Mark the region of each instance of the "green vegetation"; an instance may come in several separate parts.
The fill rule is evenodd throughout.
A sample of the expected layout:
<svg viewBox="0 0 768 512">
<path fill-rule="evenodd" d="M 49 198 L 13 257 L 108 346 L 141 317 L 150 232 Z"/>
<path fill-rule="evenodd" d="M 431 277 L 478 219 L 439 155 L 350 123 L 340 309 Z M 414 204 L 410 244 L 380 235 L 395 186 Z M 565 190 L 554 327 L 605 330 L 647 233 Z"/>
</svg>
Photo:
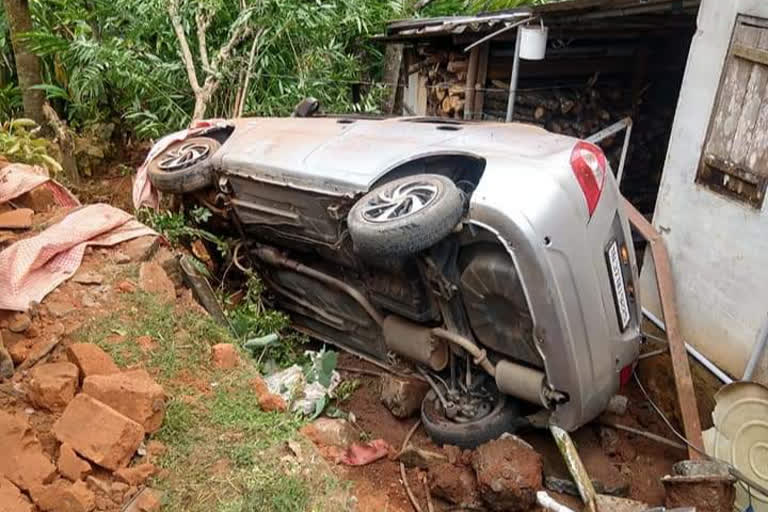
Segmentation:
<svg viewBox="0 0 768 512">
<path fill-rule="evenodd" d="M 0 123 L 0 154 L 13 161 L 46 167 L 52 174 L 62 170 L 61 165 L 48 154 L 50 142 L 38 135 L 40 130 L 34 121 L 27 119 L 17 119 Z"/>
</svg>

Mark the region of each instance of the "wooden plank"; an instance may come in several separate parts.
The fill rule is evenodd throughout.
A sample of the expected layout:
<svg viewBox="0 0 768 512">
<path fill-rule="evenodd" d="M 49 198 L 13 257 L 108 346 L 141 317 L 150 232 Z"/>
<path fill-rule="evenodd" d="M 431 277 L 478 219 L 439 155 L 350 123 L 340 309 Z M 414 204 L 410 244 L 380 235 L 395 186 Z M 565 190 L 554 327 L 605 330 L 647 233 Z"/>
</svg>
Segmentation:
<svg viewBox="0 0 768 512">
<path fill-rule="evenodd" d="M 624 198 L 623 205 L 631 224 L 644 239 L 649 243 L 656 273 L 656 279 L 671 357 L 678 401 L 686 440 L 697 449 L 689 447 L 689 459 L 694 460 L 701 460 L 704 447 L 700 421 L 687 351 L 679 327 L 675 288 L 668 252 L 663 239 L 658 232 L 633 205 Z"/>
<path fill-rule="evenodd" d="M 768 177 L 768 83 L 762 93 L 762 101 L 760 106 L 752 140 L 752 144 L 745 159 L 746 163 L 745 167 L 749 168 L 759 175 Z"/>
<path fill-rule="evenodd" d="M 733 47 L 733 55 L 740 58 L 745 59 L 751 62 L 768 66 L 768 53 L 765 49 L 751 48 L 738 44 Z"/>
<path fill-rule="evenodd" d="M 475 46 L 470 52 L 465 89 L 465 103 L 463 116 L 465 120 L 473 120 L 474 112 L 475 88 L 479 61 L 480 50 L 479 46 Z"/>
<path fill-rule="evenodd" d="M 705 151 L 724 158 L 729 157 L 745 97 L 748 82 L 751 75 L 753 64 L 743 59 L 733 58 L 729 52 L 725 74 L 721 84 L 711 130 Z M 746 46 L 755 46 L 759 39 L 762 31 L 758 28 L 748 26 L 738 23 L 735 30 L 733 44 L 740 44 Z"/>
<path fill-rule="evenodd" d="M 485 98 L 485 89 L 488 76 L 488 67 L 490 48 L 490 42 L 480 45 L 480 57 L 478 65 L 478 73 L 476 83 L 476 92 L 474 109 L 475 113 L 475 119 L 483 119 L 483 113 Z"/>
<path fill-rule="evenodd" d="M 765 90 L 768 83 L 768 66 L 757 64 L 752 64 L 752 69 L 745 93 L 745 97 L 731 149 L 730 160 L 745 167 L 752 168 L 748 163 L 748 156 L 753 147 L 753 141 L 763 135 L 756 132 L 755 128 L 762 104 Z M 764 51 L 768 48 L 768 29 L 760 29 L 761 34 L 755 50 Z"/>
</svg>

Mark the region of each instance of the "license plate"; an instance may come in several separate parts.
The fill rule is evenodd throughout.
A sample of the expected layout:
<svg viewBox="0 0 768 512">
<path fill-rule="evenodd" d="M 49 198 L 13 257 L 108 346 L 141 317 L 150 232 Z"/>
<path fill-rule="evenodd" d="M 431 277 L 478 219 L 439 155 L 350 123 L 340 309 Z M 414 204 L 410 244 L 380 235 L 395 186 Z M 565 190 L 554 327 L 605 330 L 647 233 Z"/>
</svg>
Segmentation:
<svg viewBox="0 0 768 512">
<path fill-rule="evenodd" d="M 621 330 L 623 331 L 628 327 L 631 317 L 626 292 L 619 252 L 618 244 L 616 240 L 612 241 L 607 250 L 607 258 L 612 281 L 613 289 Z"/>
</svg>

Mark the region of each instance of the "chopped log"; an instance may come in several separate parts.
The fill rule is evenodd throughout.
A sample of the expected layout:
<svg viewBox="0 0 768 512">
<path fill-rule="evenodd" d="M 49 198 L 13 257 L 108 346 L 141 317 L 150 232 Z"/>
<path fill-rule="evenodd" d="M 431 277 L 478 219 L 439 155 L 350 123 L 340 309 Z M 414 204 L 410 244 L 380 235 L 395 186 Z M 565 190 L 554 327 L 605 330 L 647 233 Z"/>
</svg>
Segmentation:
<svg viewBox="0 0 768 512">
<path fill-rule="evenodd" d="M 447 71 L 452 73 L 465 72 L 467 71 L 469 65 L 468 61 L 464 60 L 456 60 L 448 62 Z"/>
</svg>

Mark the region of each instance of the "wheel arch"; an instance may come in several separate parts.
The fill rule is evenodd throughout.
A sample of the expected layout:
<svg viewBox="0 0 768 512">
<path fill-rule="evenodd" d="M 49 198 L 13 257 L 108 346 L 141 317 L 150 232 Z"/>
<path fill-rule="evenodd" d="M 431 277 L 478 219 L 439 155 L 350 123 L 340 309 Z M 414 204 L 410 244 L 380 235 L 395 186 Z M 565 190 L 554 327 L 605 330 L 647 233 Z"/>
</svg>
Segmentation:
<svg viewBox="0 0 768 512">
<path fill-rule="evenodd" d="M 478 155 L 468 152 L 437 152 L 416 156 L 392 166 L 379 176 L 369 189 L 369 191 L 385 183 L 408 176 L 419 174 L 436 174 L 445 176 L 450 179 L 469 196 L 477 186 L 485 170 L 486 160 Z"/>
</svg>

